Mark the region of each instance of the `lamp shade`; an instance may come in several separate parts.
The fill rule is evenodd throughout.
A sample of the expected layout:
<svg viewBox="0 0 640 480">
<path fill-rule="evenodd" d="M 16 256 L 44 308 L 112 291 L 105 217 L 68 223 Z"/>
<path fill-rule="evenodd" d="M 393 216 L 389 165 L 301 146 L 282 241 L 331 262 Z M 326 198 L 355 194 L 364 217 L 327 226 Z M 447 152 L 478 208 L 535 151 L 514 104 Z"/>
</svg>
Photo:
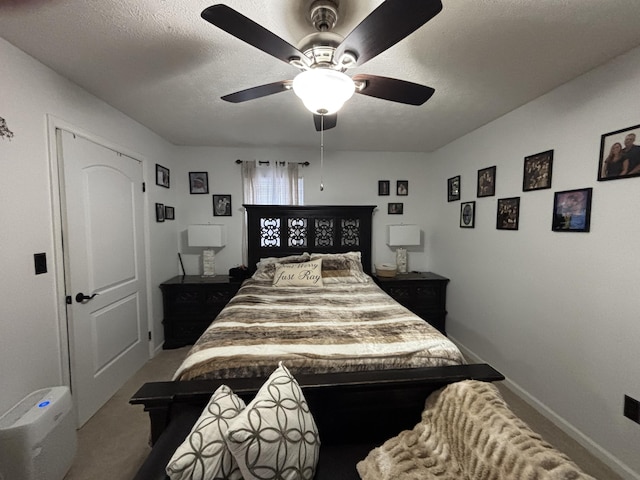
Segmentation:
<svg viewBox="0 0 640 480">
<path fill-rule="evenodd" d="M 353 94 L 355 90 L 355 86 L 351 78 L 342 72 L 326 68 L 317 68 L 302 72 L 295 77 L 293 81 L 293 89 L 295 93 L 303 102 L 306 108 L 315 114 L 330 115 L 337 112 L 343 105 Z"/>
<path fill-rule="evenodd" d="M 415 246 L 420 245 L 420 228 L 416 225 L 387 225 L 387 245 L 399 247 L 406 246 Z"/>
<path fill-rule="evenodd" d="M 204 224 L 201 225 L 189 225 L 187 233 L 188 237 L 188 245 L 191 247 L 223 247 L 226 243 L 226 225 Z"/>
</svg>

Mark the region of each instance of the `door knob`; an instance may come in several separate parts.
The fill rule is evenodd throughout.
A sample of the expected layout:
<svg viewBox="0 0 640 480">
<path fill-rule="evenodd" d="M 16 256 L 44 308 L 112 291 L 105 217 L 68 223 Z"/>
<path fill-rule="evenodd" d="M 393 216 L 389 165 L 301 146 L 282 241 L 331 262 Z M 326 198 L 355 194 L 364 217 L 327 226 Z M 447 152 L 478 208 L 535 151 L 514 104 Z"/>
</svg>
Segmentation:
<svg viewBox="0 0 640 480">
<path fill-rule="evenodd" d="M 87 301 L 92 299 L 99 294 L 95 293 L 90 296 L 85 295 L 81 292 L 77 294 L 75 298 L 77 303 L 82 303 L 85 301 Z"/>
</svg>

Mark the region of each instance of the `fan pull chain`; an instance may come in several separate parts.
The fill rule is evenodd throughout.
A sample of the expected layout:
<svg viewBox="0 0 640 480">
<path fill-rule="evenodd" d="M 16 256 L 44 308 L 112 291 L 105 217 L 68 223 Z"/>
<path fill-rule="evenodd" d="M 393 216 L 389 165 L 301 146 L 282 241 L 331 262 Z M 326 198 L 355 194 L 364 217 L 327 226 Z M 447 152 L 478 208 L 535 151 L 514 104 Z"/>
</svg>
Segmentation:
<svg viewBox="0 0 640 480">
<path fill-rule="evenodd" d="M 321 143 L 320 154 L 321 162 L 320 187 L 320 191 L 324 191 L 323 176 L 323 171 L 324 149 L 324 115 L 321 115 Z"/>
</svg>

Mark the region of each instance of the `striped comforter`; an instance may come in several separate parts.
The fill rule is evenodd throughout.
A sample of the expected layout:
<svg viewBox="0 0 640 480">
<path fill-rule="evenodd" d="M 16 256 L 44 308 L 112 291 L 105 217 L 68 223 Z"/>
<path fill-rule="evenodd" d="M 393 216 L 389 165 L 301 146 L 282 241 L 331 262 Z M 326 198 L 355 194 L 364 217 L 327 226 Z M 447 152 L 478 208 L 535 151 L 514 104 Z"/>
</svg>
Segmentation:
<svg viewBox="0 0 640 480">
<path fill-rule="evenodd" d="M 272 287 L 270 282 L 249 279 L 198 340 L 174 375 L 176 380 L 238 378 L 243 377 L 268 377 L 281 360 L 293 374 L 391 369 L 464 364 L 464 359 L 456 346 L 442 334 L 387 295 L 371 279 L 366 283 L 332 284 L 321 287 Z"/>
</svg>

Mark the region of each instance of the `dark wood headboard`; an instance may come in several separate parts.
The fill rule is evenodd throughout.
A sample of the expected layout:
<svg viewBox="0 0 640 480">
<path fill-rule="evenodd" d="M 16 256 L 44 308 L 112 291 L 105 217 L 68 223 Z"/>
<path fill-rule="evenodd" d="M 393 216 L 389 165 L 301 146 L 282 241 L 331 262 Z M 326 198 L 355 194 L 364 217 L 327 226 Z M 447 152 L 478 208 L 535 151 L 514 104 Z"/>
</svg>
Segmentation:
<svg viewBox="0 0 640 480">
<path fill-rule="evenodd" d="M 271 205 L 244 205 L 247 213 L 248 267 L 252 272 L 261 258 L 270 257 L 279 257 L 307 252 L 312 253 L 343 253 L 351 251 L 361 251 L 363 270 L 370 274 L 372 270 L 372 214 L 376 206 L 293 206 Z"/>
</svg>

